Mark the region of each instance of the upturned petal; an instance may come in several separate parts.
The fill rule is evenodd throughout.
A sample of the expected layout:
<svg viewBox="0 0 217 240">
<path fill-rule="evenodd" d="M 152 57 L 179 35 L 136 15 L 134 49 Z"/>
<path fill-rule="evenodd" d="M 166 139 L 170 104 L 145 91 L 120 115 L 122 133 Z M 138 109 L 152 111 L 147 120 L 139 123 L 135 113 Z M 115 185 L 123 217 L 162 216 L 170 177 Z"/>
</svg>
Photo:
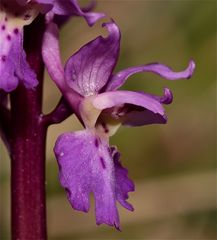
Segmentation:
<svg viewBox="0 0 217 240">
<path fill-rule="evenodd" d="M 114 161 L 114 155 L 112 155 L 109 147 L 105 141 L 101 139 L 95 134 L 89 130 L 86 130 L 73 133 L 67 133 L 60 136 L 57 141 L 54 149 L 59 165 L 60 174 L 59 174 L 61 185 L 66 189 L 68 198 L 71 204 L 74 209 L 86 212 L 89 210 L 89 196 L 90 192 L 93 192 L 95 200 L 96 222 L 98 225 L 103 223 L 113 226 L 115 226 L 118 230 L 120 226 L 119 217 L 116 205 L 116 201 L 118 201 L 125 207 L 130 210 L 132 210 L 132 206 L 125 201 L 128 197 L 128 192 L 134 190 L 134 186 L 131 180 L 128 179 L 126 170 L 121 165 L 117 157 Z"/>
<path fill-rule="evenodd" d="M 164 88 L 164 95 L 163 96 L 159 98 L 160 102 L 164 104 L 171 104 L 173 100 L 173 95 L 170 89 L 166 88 Z"/>
<path fill-rule="evenodd" d="M 89 12 L 83 11 L 80 7 L 77 1 L 78 0 L 56 0 L 54 3 L 54 7 L 52 10 L 53 13 L 58 15 L 65 16 L 81 16 L 85 18 L 89 26 L 93 26 L 96 21 L 105 16 L 105 14 L 101 13 Z"/>
<path fill-rule="evenodd" d="M 192 59 L 189 63 L 188 67 L 183 71 L 179 72 L 175 72 L 170 68 L 168 66 L 157 63 L 148 64 L 135 67 L 131 67 L 114 74 L 108 83 L 107 88 L 106 86 L 106 91 L 112 91 L 117 89 L 123 85 L 128 78 L 132 75 L 136 73 L 143 72 L 152 72 L 159 75 L 164 78 L 168 80 L 170 80 L 187 79 L 191 77 L 193 73 L 195 68 L 195 64 L 193 60 Z"/>
<path fill-rule="evenodd" d="M 118 26 L 114 22 L 103 24 L 107 29 L 109 33 L 108 37 L 104 38 L 101 36 L 98 37 L 84 46 L 76 53 L 69 59 L 65 67 L 65 77 L 68 85 L 73 89 L 82 95 L 87 96 L 94 95 L 99 92 L 102 87 L 106 84 L 114 68 L 119 54 L 120 38 L 120 34 Z"/>
</svg>

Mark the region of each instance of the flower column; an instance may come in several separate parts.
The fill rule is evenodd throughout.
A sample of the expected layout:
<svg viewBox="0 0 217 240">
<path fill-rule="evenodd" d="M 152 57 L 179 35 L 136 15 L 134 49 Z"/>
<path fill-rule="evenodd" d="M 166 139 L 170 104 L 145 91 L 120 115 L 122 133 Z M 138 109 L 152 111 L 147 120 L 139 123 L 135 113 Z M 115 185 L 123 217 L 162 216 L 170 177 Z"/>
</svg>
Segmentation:
<svg viewBox="0 0 217 240">
<path fill-rule="evenodd" d="M 12 239 L 28 240 L 33 239 L 46 239 L 46 221 L 45 198 L 45 156 L 46 126 L 44 126 L 41 120 L 42 102 L 42 88 L 43 72 L 44 68 L 41 56 L 41 46 L 44 29 L 44 20 L 42 16 L 39 16 L 30 26 L 26 27 L 24 37 L 24 47 L 27 55 L 27 59 L 31 67 L 35 72 L 39 81 L 39 84 L 35 90 L 27 90 L 24 86 L 20 85 L 11 95 L 11 108 L 12 112 L 11 117 L 12 122 L 11 137 L 11 190 L 11 199 L 12 233 Z"/>
</svg>

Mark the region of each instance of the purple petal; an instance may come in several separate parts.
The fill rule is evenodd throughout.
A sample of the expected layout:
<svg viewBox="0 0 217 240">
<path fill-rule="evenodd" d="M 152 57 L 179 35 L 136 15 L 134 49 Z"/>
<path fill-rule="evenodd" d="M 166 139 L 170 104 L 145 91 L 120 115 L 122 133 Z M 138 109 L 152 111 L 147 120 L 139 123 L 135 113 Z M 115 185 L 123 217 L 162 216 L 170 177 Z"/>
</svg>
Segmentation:
<svg viewBox="0 0 217 240">
<path fill-rule="evenodd" d="M 0 36 L 1 34 L 0 41 L 0 88 L 8 92 L 14 90 L 17 86 L 19 81 L 23 82 L 24 85 L 29 89 L 36 87 L 38 83 L 36 76 L 34 72 L 30 67 L 26 59 L 26 55 L 23 49 L 23 35 L 22 28 L 17 28 L 16 25 L 13 29 L 10 24 L 10 20 L 7 21 L 3 20 L 0 23 Z"/>
<path fill-rule="evenodd" d="M 109 148 L 106 142 L 98 137 L 89 130 L 86 130 L 73 133 L 67 133 L 60 136 L 57 141 L 54 150 L 58 161 L 60 172 L 59 174 L 61 185 L 66 189 L 69 201 L 74 209 L 86 212 L 89 210 L 89 196 L 90 192 L 93 192 L 95 199 L 96 223 L 100 224 L 104 223 L 113 226 L 119 229 L 119 218 L 116 203 L 117 199 L 125 207 L 132 210 L 131 205 L 126 203 L 127 196 L 127 192 L 133 190 L 133 184 L 127 177 L 126 170 L 116 163 L 114 164 Z"/>
<path fill-rule="evenodd" d="M 53 5 L 54 4 L 56 0 L 36 0 L 37 3 L 44 4 L 48 4 Z"/>
<path fill-rule="evenodd" d="M 54 0 L 35 0 L 34 2 L 41 4 L 52 4 L 56 1 Z M 16 1 L 19 5 L 24 6 L 30 2 L 32 1 L 26 0 L 16 0 Z"/>
<path fill-rule="evenodd" d="M 129 112 L 122 117 L 121 116 L 120 120 L 122 123 L 122 125 L 131 126 L 140 126 L 152 124 L 165 124 L 167 121 L 167 119 L 165 115 L 161 115 L 157 113 L 157 114 L 152 112 L 152 111 L 145 109 L 143 109 L 139 111 L 137 110 L 133 110 Z"/>
<path fill-rule="evenodd" d="M 170 89 L 166 88 L 164 88 L 164 96 L 162 97 L 160 97 L 160 102 L 164 104 L 171 104 L 173 100 L 173 95 Z"/>
<path fill-rule="evenodd" d="M 55 1 L 56 0 L 35 0 L 34 2 L 38 3 L 39 4 L 41 8 L 40 10 L 42 14 L 44 14 L 50 10 L 51 10 Z M 31 4 L 31 1 L 25 0 L 16 0 L 17 3 L 22 6 L 27 6 L 25 5 Z"/>
<path fill-rule="evenodd" d="M 168 80 L 175 80 L 184 78 L 185 79 L 189 79 L 192 75 L 194 71 L 195 67 L 195 63 L 192 59 L 189 63 L 188 67 L 183 71 L 179 72 L 175 72 L 170 68 L 164 65 L 158 63 L 154 63 L 145 65 L 143 65 L 136 67 L 131 67 L 121 71 L 113 75 L 106 88 L 106 91 L 112 91 L 117 89 L 123 85 L 127 79 L 127 78 L 136 73 L 141 72 L 152 72 L 159 75 L 164 78 Z"/>
<path fill-rule="evenodd" d="M 128 199 L 128 192 L 131 192 L 135 190 L 135 187 L 133 181 L 131 181 L 128 177 L 128 171 L 125 167 L 124 169 L 120 161 L 120 153 L 113 147 L 111 147 L 110 150 L 111 154 L 113 158 L 115 169 L 116 187 L 116 193 L 117 199 L 122 206 L 131 211 L 133 211 L 134 210 L 132 205 L 125 200 Z"/>
<path fill-rule="evenodd" d="M 141 126 L 149 124 L 165 124 L 167 121 L 167 117 L 158 113 L 154 113 L 151 111 L 144 108 L 136 108 L 133 106 L 126 106 L 126 114 L 123 115 L 120 119 L 123 125 L 132 126 Z M 149 96 L 155 99 L 161 103 L 165 104 L 169 104 L 172 103 L 173 97 L 172 92 L 167 88 L 165 88 L 164 91 L 164 95 L 161 97 L 156 96 L 148 94 L 144 94 Z"/>
<path fill-rule="evenodd" d="M 17 77 L 15 77 L 14 72 L 14 64 L 13 60 L 10 56 L 10 54 L 6 55 L 3 55 L 0 47 L 0 57 L 1 55 L 0 63 L 1 61 L 0 68 L 0 89 L 2 89 L 7 92 L 10 92 L 14 90 L 17 86 L 19 81 Z"/>
<path fill-rule="evenodd" d="M 37 86 L 38 85 L 38 81 L 35 73 L 31 68 L 26 60 L 26 55 L 23 49 L 23 42 L 22 35 L 18 36 L 17 35 L 18 40 L 14 42 L 13 49 L 11 52 L 11 54 L 10 58 L 11 56 L 14 62 L 15 60 L 15 74 L 22 83 L 23 81 L 23 83 L 27 89 L 31 89 Z"/>
<path fill-rule="evenodd" d="M 64 75 L 64 71 L 61 60 L 60 53 L 58 37 L 58 30 L 57 25 L 52 22 L 51 22 L 47 24 L 46 32 L 45 30 L 42 47 L 42 54 L 45 65 L 51 78 L 55 83 L 58 87 L 64 96 L 64 97 L 68 102 L 70 106 L 79 119 L 80 119 L 79 112 L 79 104 L 82 98 L 78 93 L 69 88 L 65 81 Z"/>
<path fill-rule="evenodd" d="M 104 129 L 108 129 L 109 123 L 107 125 L 106 118 L 109 122 L 109 116 L 121 123 L 121 124 L 131 126 L 140 126 L 150 124 L 154 124 L 158 123 L 163 124 L 167 122 L 167 118 L 166 118 L 162 104 L 168 104 L 172 102 L 172 94 L 169 89 L 165 88 L 164 91 L 164 96 L 161 97 L 141 92 L 119 91 L 108 92 L 100 94 L 94 97 L 92 101 L 93 106 L 98 109 L 103 110 L 103 118 L 98 118 L 98 124 L 101 120 L 104 125 Z"/>
<path fill-rule="evenodd" d="M 109 33 L 108 37 L 104 38 L 101 36 L 90 42 L 84 46 L 76 53 L 69 59 L 65 67 L 65 74 L 66 80 L 69 86 L 76 91 L 82 95 L 85 96 L 93 95 L 100 91 L 100 90 L 107 82 L 110 76 L 118 58 L 120 42 L 120 34 L 118 26 L 114 22 L 110 22 L 103 25 L 108 29 Z"/>
<path fill-rule="evenodd" d="M 44 14 L 50 11 L 53 7 L 56 0 L 36 0 L 37 3 L 40 4 L 41 8 L 40 12 L 43 14 Z"/>
<path fill-rule="evenodd" d="M 46 30 L 44 34 L 42 49 L 42 56 L 49 74 L 52 79 L 60 88 L 64 88 L 65 82 L 64 75 L 64 71 L 60 55 L 58 30 L 57 25 L 51 22 L 47 25 L 47 26 Z"/>
<path fill-rule="evenodd" d="M 125 91 L 121 90 L 121 91 L 106 92 L 98 95 L 93 98 L 92 103 L 95 108 L 102 110 L 109 108 L 111 108 L 117 106 L 121 106 L 124 104 L 129 104 L 137 106 L 142 107 L 153 112 L 157 114 L 164 115 L 164 109 L 161 103 L 154 97 L 149 94 L 140 93 L 140 92 Z"/>
<path fill-rule="evenodd" d="M 172 103 L 173 99 L 173 95 L 170 89 L 168 88 L 164 88 L 164 92 L 163 96 L 158 96 L 146 93 L 144 94 L 151 97 L 152 98 L 156 99 L 158 101 L 163 104 L 167 104 L 167 105 Z M 143 93 L 145 92 L 140 92 Z"/>
<path fill-rule="evenodd" d="M 54 7 L 52 10 L 55 14 L 59 15 L 72 16 L 80 16 L 84 17 L 89 25 L 90 26 L 92 26 L 96 21 L 105 16 L 105 14 L 101 13 L 88 12 L 82 11 L 77 1 L 75 0 L 64 0 L 66 1 L 60 0 L 56 0 L 54 6 Z"/>
</svg>

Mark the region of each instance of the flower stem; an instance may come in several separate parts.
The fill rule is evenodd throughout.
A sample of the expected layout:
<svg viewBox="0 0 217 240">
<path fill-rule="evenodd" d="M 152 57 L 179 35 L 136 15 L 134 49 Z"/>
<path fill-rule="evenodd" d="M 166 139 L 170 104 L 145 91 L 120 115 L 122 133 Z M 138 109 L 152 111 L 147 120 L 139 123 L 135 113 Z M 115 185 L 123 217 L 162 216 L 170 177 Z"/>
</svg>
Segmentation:
<svg viewBox="0 0 217 240">
<path fill-rule="evenodd" d="M 42 39 L 44 30 L 44 20 L 42 16 L 40 16 L 29 26 L 25 28 L 24 35 L 24 47 L 27 55 L 27 59 L 31 67 L 36 72 L 39 84 L 35 90 L 26 90 L 23 86 L 19 86 L 11 95 L 11 110 L 12 124 L 11 159 L 11 195 L 12 239 L 27 240 L 42 240 L 46 239 L 46 215 L 45 192 L 45 159 L 46 127 L 41 120 L 42 112 L 42 87 L 44 66 L 42 61 L 41 52 Z"/>
</svg>

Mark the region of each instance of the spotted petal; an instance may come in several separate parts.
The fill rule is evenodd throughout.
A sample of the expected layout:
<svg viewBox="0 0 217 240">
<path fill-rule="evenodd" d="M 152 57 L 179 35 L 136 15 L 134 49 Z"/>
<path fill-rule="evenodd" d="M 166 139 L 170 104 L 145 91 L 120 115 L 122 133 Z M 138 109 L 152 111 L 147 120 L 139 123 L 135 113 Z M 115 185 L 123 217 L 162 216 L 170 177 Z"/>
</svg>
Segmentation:
<svg viewBox="0 0 217 240">
<path fill-rule="evenodd" d="M 125 207 L 130 210 L 132 210 L 132 206 L 125 201 L 128 197 L 127 192 L 132 191 L 134 187 L 132 182 L 127 177 L 127 173 L 125 169 L 123 169 L 117 159 L 113 160 L 114 157 L 111 153 L 111 151 L 106 142 L 89 130 L 86 130 L 73 133 L 67 133 L 60 136 L 57 141 L 54 149 L 59 165 L 60 172 L 59 175 L 62 186 L 66 189 L 68 198 L 71 204 L 74 209 L 86 212 L 89 210 L 89 196 L 90 192 L 93 192 L 95 199 L 96 223 L 100 224 L 104 223 L 113 226 L 119 229 L 119 217 L 116 205 L 117 200 Z"/>
<path fill-rule="evenodd" d="M 189 63 L 188 67 L 183 71 L 179 72 L 175 72 L 170 68 L 169 67 L 162 64 L 156 63 L 148 64 L 135 67 L 131 67 L 121 71 L 113 75 L 108 84 L 106 88 L 106 91 L 112 91 L 117 89 L 121 87 L 131 75 L 132 75 L 139 72 L 152 72 L 159 75 L 164 78 L 168 80 L 187 79 L 191 77 L 193 73 L 195 68 L 195 64 L 193 60 L 192 59 Z"/>
<path fill-rule="evenodd" d="M 120 34 L 118 26 L 114 22 L 110 22 L 103 25 L 108 29 L 109 33 L 108 37 L 104 38 L 101 36 L 98 37 L 84 46 L 76 53 L 69 59 L 65 67 L 65 75 L 67 83 L 70 87 L 79 93 L 84 96 L 88 96 L 93 95 L 99 92 L 102 87 L 106 84 L 110 76 L 118 58 L 120 41 Z"/>
<path fill-rule="evenodd" d="M 38 83 L 38 81 L 34 72 L 30 67 L 26 59 L 26 55 L 23 49 L 23 44 L 22 40 L 23 36 L 22 29 L 14 28 L 13 30 L 7 29 L 7 25 L 1 25 L 6 27 L 1 29 L 0 48 L 0 88 L 8 92 L 9 92 L 15 89 L 20 81 L 29 89 L 36 87 Z"/>
<path fill-rule="evenodd" d="M 15 1 L 2 1 L 0 5 L 1 5 L 0 14 L 0 88 L 8 92 L 14 90 L 17 86 L 19 82 L 23 82 L 26 87 L 30 89 L 35 87 L 38 83 L 36 75 L 27 62 L 25 53 L 23 49 L 23 27 L 31 23 L 37 15 L 39 11 L 38 5 L 25 4 L 25 6 L 21 6 Z"/>
</svg>

